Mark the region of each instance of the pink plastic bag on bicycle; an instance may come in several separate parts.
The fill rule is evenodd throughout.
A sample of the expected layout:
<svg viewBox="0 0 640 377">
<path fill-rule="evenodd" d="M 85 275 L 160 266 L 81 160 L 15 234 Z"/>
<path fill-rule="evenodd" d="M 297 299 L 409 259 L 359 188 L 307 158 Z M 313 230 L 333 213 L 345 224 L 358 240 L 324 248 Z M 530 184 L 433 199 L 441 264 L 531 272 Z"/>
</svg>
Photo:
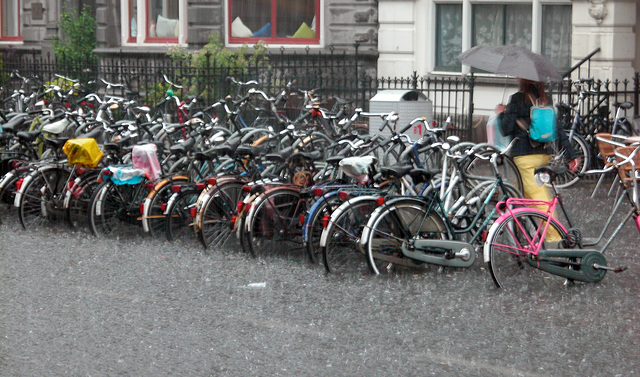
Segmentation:
<svg viewBox="0 0 640 377">
<path fill-rule="evenodd" d="M 132 153 L 132 157 L 133 167 L 135 168 L 144 170 L 150 180 L 155 181 L 161 174 L 161 170 L 157 156 L 157 146 L 154 144 L 147 144 L 134 146 Z"/>
</svg>

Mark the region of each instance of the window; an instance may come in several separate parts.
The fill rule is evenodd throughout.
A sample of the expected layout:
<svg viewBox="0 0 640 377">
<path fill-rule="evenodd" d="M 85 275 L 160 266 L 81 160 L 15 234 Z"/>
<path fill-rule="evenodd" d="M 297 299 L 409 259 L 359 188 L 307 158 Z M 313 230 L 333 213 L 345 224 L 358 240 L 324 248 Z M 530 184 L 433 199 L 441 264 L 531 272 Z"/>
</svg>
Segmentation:
<svg viewBox="0 0 640 377">
<path fill-rule="evenodd" d="M 186 43 L 186 2 L 178 0 L 122 0 L 123 25 L 127 25 L 123 29 L 123 38 L 126 44 L 163 43 Z"/>
<path fill-rule="evenodd" d="M 320 28 L 320 0 L 228 0 L 228 36 L 229 43 L 255 43 L 260 40 L 270 44 L 319 44 Z"/>
<path fill-rule="evenodd" d="M 21 41 L 22 39 L 20 32 L 20 22 L 21 18 L 20 9 L 20 0 L 0 0 L 1 5 L 2 25 L 2 33 L 0 39 L 10 41 Z"/>
<path fill-rule="evenodd" d="M 474 3 L 466 2 L 460 3 L 450 3 L 436 4 L 435 70 L 460 72 L 461 64 L 456 58 L 462 51 L 462 45 L 515 45 L 532 49 L 532 42 L 534 34 L 542 42 L 539 51 L 553 62 L 560 71 L 569 68 L 571 63 L 571 31 L 572 25 L 570 4 L 543 4 L 540 19 L 533 19 L 533 13 L 532 3 L 516 3 L 500 4 Z M 471 24 L 469 35 L 463 35 L 462 29 L 464 9 L 467 5 L 471 7 Z"/>
</svg>

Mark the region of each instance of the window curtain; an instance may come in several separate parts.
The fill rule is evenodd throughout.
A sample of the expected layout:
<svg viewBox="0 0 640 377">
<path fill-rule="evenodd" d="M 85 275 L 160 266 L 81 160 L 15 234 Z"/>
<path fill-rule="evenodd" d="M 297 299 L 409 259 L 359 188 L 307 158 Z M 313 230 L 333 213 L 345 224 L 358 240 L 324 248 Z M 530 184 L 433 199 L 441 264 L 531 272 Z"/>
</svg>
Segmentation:
<svg viewBox="0 0 640 377">
<path fill-rule="evenodd" d="M 2 35 L 8 37 L 18 37 L 18 24 L 19 20 L 18 13 L 18 0 L 8 0 L 6 1 L 2 1 L 2 13 L 3 17 L 2 24 Z"/>
<path fill-rule="evenodd" d="M 462 4 L 438 4 L 436 10 L 436 70 L 449 71 L 460 71 L 461 65 L 457 57 L 462 51 Z"/>
<path fill-rule="evenodd" d="M 542 21 L 544 26 L 542 29 L 542 54 L 551 60 L 561 72 L 568 70 L 571 66 L 572 16 L 572 12 L 571 5 L 545 5 L 543 8 Z"/>
<path fill-rule="evenodd" d="M 472 45 L 515 45 L 527 48 L 531 48 L 531 36 L 532 14 L 531 5 L 482 5 L 473 5 L 473 36 Z"/>
</svg>

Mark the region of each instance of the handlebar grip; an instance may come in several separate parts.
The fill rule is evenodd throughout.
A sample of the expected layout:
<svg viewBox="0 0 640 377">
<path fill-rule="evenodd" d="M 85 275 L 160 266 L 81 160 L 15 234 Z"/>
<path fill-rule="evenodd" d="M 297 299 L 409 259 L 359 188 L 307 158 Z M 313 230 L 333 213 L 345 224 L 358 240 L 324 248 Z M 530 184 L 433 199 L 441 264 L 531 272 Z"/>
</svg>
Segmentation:
<svg viewBox="0 0 640 377">
<path fill-rule="evenodd" d="M 401 134 L 407 131 L 412 125 L 410 122 L 409 124 L 408 124 L 399 131 L 397 132 Z"/>
</svg>

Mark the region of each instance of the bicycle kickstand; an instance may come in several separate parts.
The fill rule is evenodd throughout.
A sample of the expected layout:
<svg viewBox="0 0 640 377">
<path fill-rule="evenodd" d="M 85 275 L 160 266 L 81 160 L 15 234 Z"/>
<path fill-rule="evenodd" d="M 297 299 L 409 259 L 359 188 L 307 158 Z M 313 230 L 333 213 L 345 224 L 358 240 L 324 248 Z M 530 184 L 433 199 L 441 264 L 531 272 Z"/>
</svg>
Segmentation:
<svg viewBox="0 0 640 377">
<path fill-rule="evenodd" d="M 603 266 L 596 263 L 594 263 L 593 266 L 594 269 L 601 269 L 605 270 L 612 271 L 615 273 L 619 273 L 624 271 L 629 267 L 625 266 L 615 267 Z"/>
</svg>

